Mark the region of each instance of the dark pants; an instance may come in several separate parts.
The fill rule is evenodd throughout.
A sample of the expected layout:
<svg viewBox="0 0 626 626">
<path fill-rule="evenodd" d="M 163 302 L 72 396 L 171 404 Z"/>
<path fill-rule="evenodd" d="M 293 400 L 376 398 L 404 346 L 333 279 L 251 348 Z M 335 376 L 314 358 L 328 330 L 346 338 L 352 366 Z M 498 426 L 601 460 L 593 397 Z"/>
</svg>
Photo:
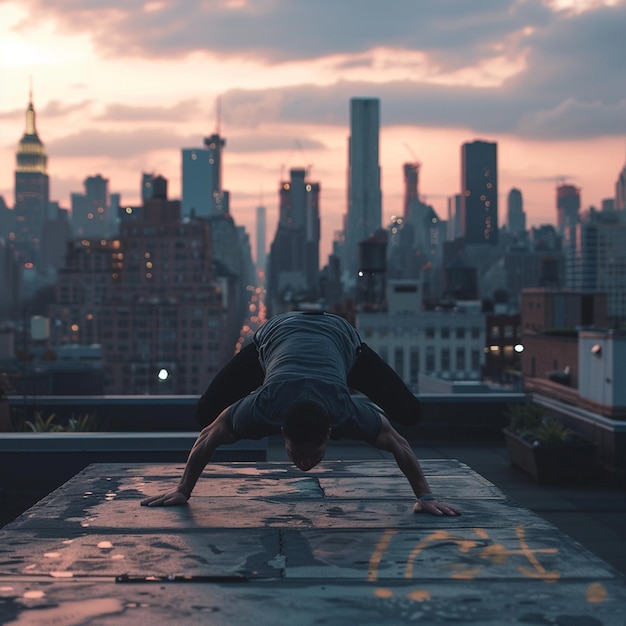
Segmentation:
<svg viewBox="0 0 626 626">
<path fill-rule="evenodd" d="M 353 366 L 349 373 L 347 382 L 349 387 L 364 394 L 384 411 L 386 416 L 393 421 L 404 424 L 416 424 L 421 418 L 421 404 L 392 368 L 381 359 L 376 352 L 369 348 L 366 344 L 362 344 L 361 349 Z M 203 427 L 213 422 L 224 409 L 247 395 L 262 385 L 264 378 L 264 373 L 258 359 L 256 346 L 250 342 L 217 373 L 200 399 L 195 412 L 195 419 Z"/>
</svg>

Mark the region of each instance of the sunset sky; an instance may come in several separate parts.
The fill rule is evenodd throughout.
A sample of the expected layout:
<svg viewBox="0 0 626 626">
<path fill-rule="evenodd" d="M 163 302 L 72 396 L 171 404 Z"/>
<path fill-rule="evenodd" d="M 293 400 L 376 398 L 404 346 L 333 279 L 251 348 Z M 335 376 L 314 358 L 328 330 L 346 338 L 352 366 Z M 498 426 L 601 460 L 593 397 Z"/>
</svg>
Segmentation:
<svg viewBox="0 0 626 626">
<path fill-rule="evenodd" d="M 231 191 L 231 210 L 236 222 L 247 227 L 254 245 L 255 209 L 261 199 L 268 209 L 268 242 L 274 237 L 279 181 L 293 167 L 310 167 L 310 179 L 321 183 L 322 260 L 325 264 L 334 231 L 340 228 L 346 208 L 346 171 L 350 97 L 378 97 L 381 101 L 381 154 L 384 224 L 401 210 L 403 162 L 421 161 L 420 192 L 445 220 L 446 198 L 460 190 L 460 144 L 479 138 L 498 142 L 501 224 L 506 219 L 506 196 L 511 187 L 521 188 L 530 225 L 555 222 L 555 185 L 563 180 L 581 187 L 583 208 L 614 195 L 614 184 L 626 158 L 626 0 L 315 0 L 180 0 L 174 1 L 106 0 L 0 0 L 0 193 L 12 207 L 16 146 L 24 131 L 24 115 L 32 77 L 38 132 L 48 152 L 52 199 L 69 209 L 71 191 L 82 191 L 84 178 L 99 173 L 110 180 L 110 191 L 121 192 L 123 203 L 138 203 L 141 171 L 159 173 L 170 180 L 170 197 L 180 197 L 180 148 L 202 146 L 202 138 L 216 129 L 216 100 L 221 97 L 221 131 L 227 142 L 224 160 L 224 186 Z"/>
</svg>

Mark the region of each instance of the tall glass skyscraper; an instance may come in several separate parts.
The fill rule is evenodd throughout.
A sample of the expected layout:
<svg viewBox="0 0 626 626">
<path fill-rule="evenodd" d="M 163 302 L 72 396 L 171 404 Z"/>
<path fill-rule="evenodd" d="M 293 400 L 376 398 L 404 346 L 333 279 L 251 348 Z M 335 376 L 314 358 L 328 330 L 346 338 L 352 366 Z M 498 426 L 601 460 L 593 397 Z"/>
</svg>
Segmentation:
<svg viewBox="0 0 626 626">
<path fill-rule="evenodd" d="M 187 218 L 193 214 L 197 217 L 207 217 L 227 213 L 227 202 L 224 202 L 224 192 L 222 188 L 222 150 L 225 145 L 225 140 L 219 134 L 215 133 L 204 139 L 205 148 L 183 148 L 182 153 L 182 215 Z"/>
<path fill-rule="evenodd" d="M 350 116 L 351 132 L 349 140 L 348 205 L 346 232 L 346 240 L 345 269 L 351 278 L 356 278 L 358 243 L 364 240 L 381 228 L 382 220 L 381 212 L 382 198 L 380 179 L 379 150 L 380 103 L 378 98 L 352 98 L 350 102 Z"/>
<path fill-rule="evenodd" d="M 466 244 L 497 244 L 498 238 L 498 188 L 497 165 L 497 146 L 495 142 L 476 141 L 462 145 L 461 172 L 461 228 Z"/>
<path fill-rule="evenodd" d="M 559 234 L 563 235 L 567 227 L 574 228 L 580 221 L 580 208 L 581 204 L 580 189 L 573 185 L 569 184 L 560 184 L 556 190 L 557 218 L 557 226 Z"/>
<path fill-rule="evenodd" d="M 507 207 L 507 223 L 510 234 L 522 234 L 526 229 L 526 216 L 523 210 L 523 199 L 521 191 L 516 188 L 512 188 L 508 194 Z"/>
</svg>

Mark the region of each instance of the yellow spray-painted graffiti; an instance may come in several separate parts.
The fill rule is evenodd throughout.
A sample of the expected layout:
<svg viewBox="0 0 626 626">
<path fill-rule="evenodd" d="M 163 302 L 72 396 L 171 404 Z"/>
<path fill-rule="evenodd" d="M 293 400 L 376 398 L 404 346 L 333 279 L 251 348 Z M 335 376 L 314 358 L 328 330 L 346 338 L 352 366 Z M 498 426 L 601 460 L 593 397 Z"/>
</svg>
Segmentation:
<svg viewBox="0 0 626 626">
<path fill-rule="evenodd" d="M 404 579 L 413 579 L 415 564 L 425 549 L 438 545 L 451 544 L 455 545 L 459 555 L 473 557 L 470 563 L 463 562 L 449 564 L 451 578 L 457 580 L 472 580 L 479 576 L 486 567 L 506 565 L 512 559 L 524 558 L 524 564 L 517 565 L 516 570 L 524 576 L 549 583 L 555 583 L 562 577 L 558 569 L 548 569 L 539 559 L 559 554 L 558 548 L 531 548 L 527 540 L 524 526 L 516 526 L 515 531 L 516 543 L 512 548 L 492 541 L 487 530 L 480 528 L 471 529 L 474 537 L 463 537 L 444 530 L 434 531 L 419 541 L 408 551 L 404 567 Z M 367 578 L 368 582 L 376 582 L 379 578 L 379 568 L 398 530 L 385 530 L 370 557 Z M 600 582 L 593 582 L 587 587 L 586 598 L 589 603 L 598 604 L 606 601 L 608 594 L 606 588 Z M 431 600 L 431 593 L 425 589 L 416 589 L 405 596 L 414 601 L 422 602 Z M 377 588 L 373 592 L 376 597 L 389 600 L 394 594 L 392 590 L 387 588 Z"/>
<path fill-rule="evenodd" d="M 378 575 L 377 573 L 380 562 L 392 539 L 393 535 L 398 532 L 394 530 L 386 530 L 383 534 L 370 558 L 368 572 L 368 581 L 372 582 L 377 580 Z"/>
<path fill-rule="evenodd" d="M 471 567 L 466 563 L 455 563 L 450 566 L 451 578 L 467 580 L 475 578 L 481 574 L 485 566 L 485 562 L 490 565 L 502 565 L 507 563 L 511 557 L 524 557 L 528 563 L 516 567 L 520 573 L 530 578 L 553 582 L 560 578 L 560 572 L 556 570 L 548 570 L 540 561 L 537 555 L 554 555 L 558 553 L 558 548 L 546 548 L 532 549 L 528 544 L 523 526 L 519 526 L 515 529 L 518 546 L 511 548 L 499 543 L 491 542 L 488 532 L 480 527 L 472 530 L 476 538 L 461 537 L 445 530 L 434 531 L 418 542 L 411 550 L 407 556 L 404 574 L 405 579 L 412 579 L 416 561 L 425 549 L 437 545 L 454 543 L 460 554 L 474 556 L 476 560 Z M 377 582 L 379 566 L 397 531 L 387 529 L 378 542 L 370 558 L 368 572 L 368 582 Z"/>
</svg>

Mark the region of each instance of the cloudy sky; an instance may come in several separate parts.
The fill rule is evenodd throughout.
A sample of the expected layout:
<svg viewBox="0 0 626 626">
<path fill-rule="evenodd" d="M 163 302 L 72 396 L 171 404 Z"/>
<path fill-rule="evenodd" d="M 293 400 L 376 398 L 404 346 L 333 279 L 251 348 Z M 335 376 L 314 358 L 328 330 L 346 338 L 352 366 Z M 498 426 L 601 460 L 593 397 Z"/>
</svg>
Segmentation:
<svg viewBox="0 0 626 626">
<path fill-rule="evenodd" d="M 38 130 L 48 152 L 52 197 L 68 208 L 70 191 L 81 191 L 84 177 L 101 173 L 128 204 L 138 201 L 141 171 L 160 173 L 170 180 L 170 197 L 180 197 L 180 148 L 201 146 L 203 137 L 216 129 L 216 100 L 221 97 L 221 130 L 227 141 L 223 185 L 230 190 L 232 215 L 254 235 L 254 210 L 261 200 L 268 208 L 268 238 L 274 237 L 278 182 L 293 167 L 310 167 L 310 178 L 322 184 L 323 260 L 345 212 L 349 99 L 358 95 L 381 99 L 381 155 L 384 220 L 401 211 L 403 162 L 421 161 L 420 192 L 445 219 L 447 197 L 459 191 L 461 143 L 479 138 L 499 142 L 500 220 L 505 220 L 506 195 L 511 187 L 521 188 L 530 224 L 554 223 L 555 185 L 561 179 L 581 187 L 584 207 L 613 195 L 615 181 L 626 160 L 626 0 L 160 0 L 0 0 L 0 193 L 12 207 L 15 149 L 24 129 L 24 115 L 32 77 Z"/>
</svg>

